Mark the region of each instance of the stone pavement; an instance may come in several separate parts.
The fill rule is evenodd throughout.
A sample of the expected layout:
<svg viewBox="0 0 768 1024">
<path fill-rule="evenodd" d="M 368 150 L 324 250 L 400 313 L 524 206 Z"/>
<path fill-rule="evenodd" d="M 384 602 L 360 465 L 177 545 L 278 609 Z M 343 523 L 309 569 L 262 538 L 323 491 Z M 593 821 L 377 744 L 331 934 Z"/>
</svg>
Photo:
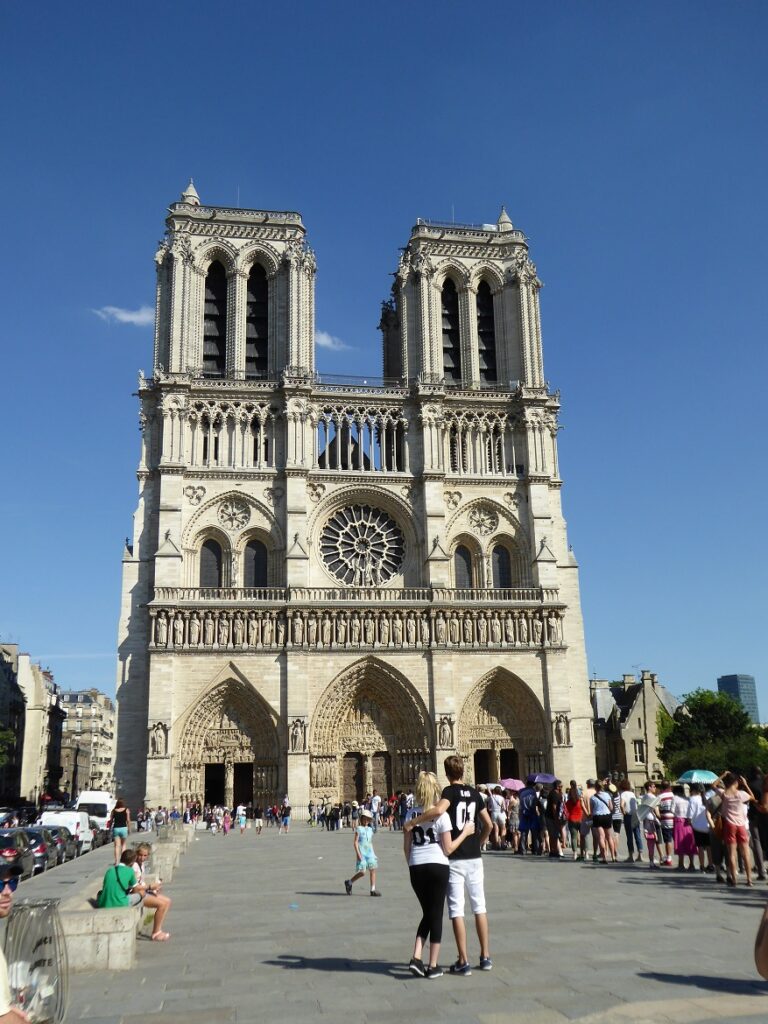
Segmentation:
<svg viewBox="0 0 768 1024">
<path fill-rule="evenodd" d="M 717 887 L 711 876 L 649 870 L 647 865 L 597 865 L 490 854 L 484 857 L 494 971 L 430 981 L 412 978 L 406 971 L 419 911 L 408 881 L 399 833 L 379 832 L 376 841 L 383 899 L 370 900 L 365 880 L 357 883 L 352 898 L 345 895 L 342 881 L 354 870 L 351 833 L 327 833 L 299 825 L 286 838 L 272 830 L 224 838 L 201 831 L 182 860 L 168 891 L 175 901 L 166 924 L 173 936 L 167 944 L 139 940 L 136 969 L 123 973 L 73 974 L 68 1021 L 90 1024 L 187 1024 L 255 1021 L 276 1017 L 284 1024 L 319 1019 L 370 1024 L 425 1018 L 459 1024 L 554 1024 L 574 1020 L 587 1024 L 682 1024 L 705 1021 L 763 1024 L 768 1018 L 768 986 L 755 973 L 751 949 L 768 890 Z M 445 967 L 456 957 L 447 919 L 441 960 Z M 470 950 L 476 962 L 477 945 L 473 935 Z"/>
</svg>

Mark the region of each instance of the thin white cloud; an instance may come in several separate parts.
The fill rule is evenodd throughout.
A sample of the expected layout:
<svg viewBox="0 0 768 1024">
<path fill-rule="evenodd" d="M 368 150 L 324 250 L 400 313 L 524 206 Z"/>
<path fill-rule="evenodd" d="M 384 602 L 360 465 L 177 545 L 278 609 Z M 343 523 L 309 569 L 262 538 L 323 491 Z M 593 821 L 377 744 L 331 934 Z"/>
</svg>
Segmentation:
<svg viewBox="0 0 768 1024">
<path fill-rule="evenodd" d="M 318 347 L 333 351 L 350 350 L 353 348 L 339 338 L 325 331 L 315 331 L 315 343 Z"/>
<path fill-rule="evenodd" d="M 155 315 L 153 307 L 145 305 L 135 310 L 131 310 L 113 306 L 105 306 L 98 309 L 93 309 L 92 312 L 104 321 L 112 323 L 125 323 L 140 327 L 153 325 Z"/>
</svg>

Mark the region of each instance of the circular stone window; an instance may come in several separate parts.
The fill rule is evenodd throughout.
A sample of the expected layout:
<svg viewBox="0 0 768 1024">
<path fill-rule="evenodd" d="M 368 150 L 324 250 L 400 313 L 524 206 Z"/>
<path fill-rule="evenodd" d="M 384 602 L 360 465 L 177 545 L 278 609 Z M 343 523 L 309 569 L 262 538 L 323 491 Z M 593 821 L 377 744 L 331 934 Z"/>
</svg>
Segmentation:
<svg viewBox="0 0 768 1024">
<path fill-rule="evenodd" d="M 322 558 L 329 571 L 344 584 L 356 586 L 375 586 L 386 582 L 400 570 L 404 554 L 404 540 L 402 532 L 392 518 L 382 511 L 367 505 L 355 505 L 340 510 L 331 517 L 323 529 L 320 540 Z"/>
</svg>

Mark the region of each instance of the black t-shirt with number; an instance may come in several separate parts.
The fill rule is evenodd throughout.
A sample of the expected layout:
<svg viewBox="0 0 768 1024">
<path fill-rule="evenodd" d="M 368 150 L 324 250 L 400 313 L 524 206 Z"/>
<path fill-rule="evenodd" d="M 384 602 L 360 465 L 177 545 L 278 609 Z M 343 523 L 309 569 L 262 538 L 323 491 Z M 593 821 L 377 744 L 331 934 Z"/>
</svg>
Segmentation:
<svg viewBox="0 0 768 1024">
<path fill-rule="evenodd" d="M 476 828 L 474 834 L 466 837 L 450 856 L 451 860 L 480 858 L 481 854 L 480 847 L 480 835 L 482 831 L 482 823 L 480 819 L 480 812 L 484 807 L 480 793 L 473 787 L 463 783 L 454 783 L 444 788 L 441 797 L 449 801 L 448 812 L 452 827 L 451 839 L 457 839 L 467 821 L 474 821 Z"/>
</svg>

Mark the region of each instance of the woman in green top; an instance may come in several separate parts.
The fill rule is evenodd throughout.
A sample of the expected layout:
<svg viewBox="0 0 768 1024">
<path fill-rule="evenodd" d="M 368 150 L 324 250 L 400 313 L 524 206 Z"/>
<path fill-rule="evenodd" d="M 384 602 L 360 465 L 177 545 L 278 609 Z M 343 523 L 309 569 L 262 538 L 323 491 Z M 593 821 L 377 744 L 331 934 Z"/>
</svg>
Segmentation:
<svg viewBox="0 0 768 1024">
<path fill-rule="evenodd" d="M 120 864 L 111 866 L 107 870 L 105 874 L 102 887 L 97 898 L 97 908 L 112 908 L 136 905 L 136 901 L 131 898 L 132 890 L 136 883 L 136 877 L 132 867 L 136 857 L 135 850 L 125 850 L 122 855 Z"/>
</svg>

